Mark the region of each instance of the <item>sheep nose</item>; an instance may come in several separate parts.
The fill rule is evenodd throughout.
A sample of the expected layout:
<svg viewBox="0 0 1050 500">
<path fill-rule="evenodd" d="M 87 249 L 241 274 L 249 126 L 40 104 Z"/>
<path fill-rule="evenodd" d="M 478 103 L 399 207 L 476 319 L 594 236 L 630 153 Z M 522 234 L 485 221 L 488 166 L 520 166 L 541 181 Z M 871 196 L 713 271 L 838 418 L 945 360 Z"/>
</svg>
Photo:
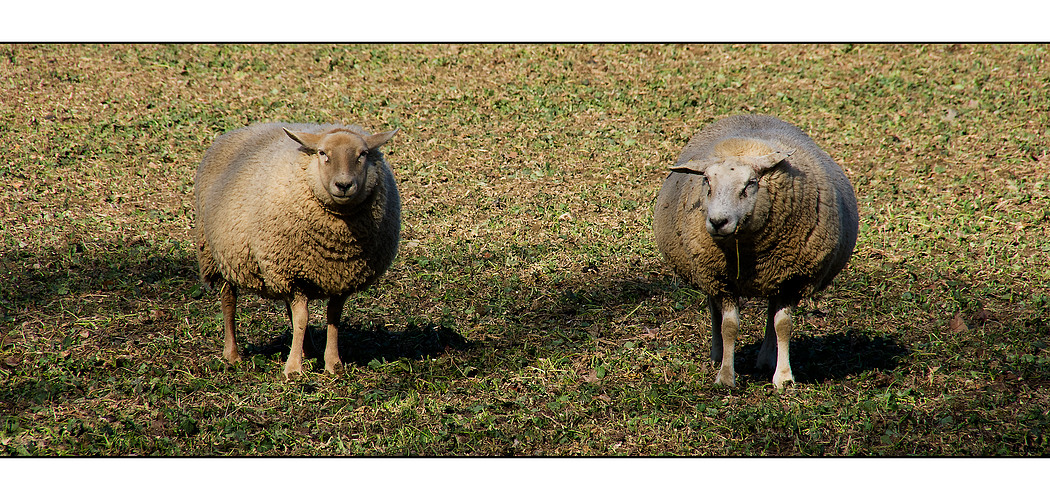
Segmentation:
<svg viewBox="0 0 1050 500">
<path fill-rule="evenodd" d="M 352 180 L 350 181 L 335 181 L 334 184 L 339 194 L 343 196 L 351 196 L 356 192 L 357 182 Z"/>
<path fill-rule="evenodd" d="M 730 222 L 728 217 L 710 217 L 707 219 L 708 225 L 708 232 L 713 235 L 720 236 L 724 236 L 730 234 L 733 229 L 728 222 Z"/>
</svg>

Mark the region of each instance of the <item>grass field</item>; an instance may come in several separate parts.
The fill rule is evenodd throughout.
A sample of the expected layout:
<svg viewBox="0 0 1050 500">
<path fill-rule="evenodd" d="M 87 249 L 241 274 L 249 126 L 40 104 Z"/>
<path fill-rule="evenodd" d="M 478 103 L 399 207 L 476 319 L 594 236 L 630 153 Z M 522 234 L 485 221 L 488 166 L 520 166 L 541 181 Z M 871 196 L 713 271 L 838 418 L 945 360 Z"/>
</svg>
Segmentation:
<svg viewBox="0 0 1050 500">
<path fill-rule="evenodd" d="M 598 455 L 779 456 L 1027 456 L 1050 454 L 1050 63 L 1046 46 L 1010 45 L 638 45 L 119 46 L 15 45 L 0 47 L 0 438 L 0 455 L 17 456 L 405 456 L 591 456 Z M 323 374 L 322 302 L 311 304 L 310 374 L 291 384 L 279 379 L 291 337 L 282 305 L 246 295 L 238 311 L 246 362 L 230 367 L 221 357 L 221 320 L 216 294 L 199 287 L 191 237 L 194 169 L 216 135 L 258 121 L 350 122 L 375 130 L 402 129 L 385 148 L 404 200 L 402 244 L 397 261 L 376 286 L 348 301 L 340 335 L 347 372 L 339 378 Z M 853 259 L 828 290 L 799 309 L 791 355 L 797 384 L 780 394 L 768 383 L 772 374 L 750 370 L 760 341 L 765 302 L 746 302 L 738 351 L 739 388 L 713 386 L 716 369 L 708 359 L 709 319 L 702 295 L 667 269 L 651 237 L 655 194 L 682 146 L 705 124 L 736 113 L 770 113 L 799 125 L 842 165 L 857 192 L 862 227 Z"/>
</svg>

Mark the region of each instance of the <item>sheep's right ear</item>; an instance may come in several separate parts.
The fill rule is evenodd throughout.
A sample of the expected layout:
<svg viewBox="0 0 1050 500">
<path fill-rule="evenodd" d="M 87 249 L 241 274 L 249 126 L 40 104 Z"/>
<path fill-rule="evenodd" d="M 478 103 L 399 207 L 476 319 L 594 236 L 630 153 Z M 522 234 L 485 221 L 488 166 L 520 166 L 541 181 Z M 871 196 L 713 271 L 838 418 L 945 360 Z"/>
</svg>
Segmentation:
<svg viewBox="0 0 1050 500">
<path fill-rule="evenodd" d="M 378 148 L 390 140 L 400 129 L 395 129 L 390 131 L 371 135 L 364 138 L 367 148 L 371 150 Z"/>
<path fill-rule="evenodd" d="M 283 127 L 284 132 L 292 139 L 298 143 L 307 150 L 313 152 L 317 151 L 321 137 L 320 135 L 304 132 L 295 132 Z"/>
<path fill-rule="evenodd" d="M 700 160 L 691 160 L 684 163 L 675 165 L 669 169 L 673 172 L 697 174 L 703 175 L 709 166 L 715 162 Z"/>
<path fill-rule="evenodd" d="M 779 151 L 775 151 L 767 155 L 746 157 L 744 161 L 753 167 L 757 173 L 762 173 L 774 167 L 782 161 L 786 159 L 794 153 L 794 151 L 785 152 Z"/>
</svg>

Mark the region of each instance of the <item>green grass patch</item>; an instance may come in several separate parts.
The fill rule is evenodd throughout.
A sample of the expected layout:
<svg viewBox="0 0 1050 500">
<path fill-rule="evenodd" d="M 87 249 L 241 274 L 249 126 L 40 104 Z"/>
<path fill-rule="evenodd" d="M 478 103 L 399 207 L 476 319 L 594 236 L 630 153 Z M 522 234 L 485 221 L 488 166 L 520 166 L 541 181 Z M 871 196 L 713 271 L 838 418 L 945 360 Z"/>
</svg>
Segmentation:
<svg viewBox="0 0 1050 500">
<path fill-rule="evenodd" d="M 0 125 L 0 220 L 0 455 L 21 456 L 505 456 L 679 455 L 730 456 L 1031 456 L 1050 452 L 1050 260 L 1050 158 L 1047 47 L 1036 45 L 11 45 L 0 48 Z M 404 224 L 399 258 L 378 284 L 348 301 L 339 340 L 347 371 L 341 378 L 323 374 L 323 304 L 312 303 L 305 378 L 291 384 L 279 379 L 291 338 L 282 305 L 246 295 L 238 312 L 246 361 L 230 367 L 221 358 L 221 319 L 215 294 L 199 286 L 191 237 L 195 167 L 217 134 L 258 121 L 338 121 L 402 131 L 385 149 L 402 191 Z M 791 356 L 798 384 L 782 395 L 771 388 L 770 373 L 751 370 L 760 343 L 764 302 L 746 302 L 738 351 L 739 388 L 715 387 L 705 299 L 664 265 L 650 235 L 652 206 L 668 167 L 691 136 L 716 118 L 747 112 L 774 114 L 802 127 L 843 166 L 857 191 L 862 228 L 851 264 L 822 295 L 799 309 Z"/>
</svg>

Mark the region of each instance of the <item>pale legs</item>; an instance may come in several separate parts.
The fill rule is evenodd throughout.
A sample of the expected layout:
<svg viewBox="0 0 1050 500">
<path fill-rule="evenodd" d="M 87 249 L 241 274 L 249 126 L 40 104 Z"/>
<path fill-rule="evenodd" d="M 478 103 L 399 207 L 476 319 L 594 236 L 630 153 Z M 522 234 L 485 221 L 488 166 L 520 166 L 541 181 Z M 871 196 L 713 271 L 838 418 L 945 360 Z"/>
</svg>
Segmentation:
<svg viewBox="0 0 1050 500">
<path fill-rule="evenodd" d="M 775 367 L 772 381 L 777 390 L 782 390 L 787 382 L 794 382 L 789 360 L 789 346 L 792 333 L 794 303 L 775 298 L 770 298 L 764 339 L 758 354 L 757 368 L 762 369 L 773 368 L 775 359 Z M 708 302 L 712 323 L 711 357 L 714 362 L 722 362 L 714 383 L 731 387 L 735 386 L 734 354 L 735 340 L 739 331 L 739 300 L 735 298 L 723 298 L 709 297 Z"/>
<path fill-rule="evenodd" d="M 793 313 L 796 303 L 775 298 L 770 298 L 767 313 L 767 319 L 763 343 L 759 351 L 756 367 L 760 369 L 774 368 L 773 384 L 779 390 L 783 389 L 787 382 L 794 382 L 789 357 L 789 346 L 793 328 Z"/>
<path fill-rule="evenodd" d="M 302 373 L 303 344 L 309 319 L 308 300 L 304 294 L 296 292 L 287 304 L 287 309 L 291 320 L 293 337 L 291 347 L 284 371 L 285 378 L 290 380 Z M 330 296 L 326 311 L 327 335 L 324 356 L 326 372 L 336 374 L 342 372 L 343 367 L 338 350 L 338 325 L 340 321 L 343 308 L 348 295 Z"/>
<path fill-rule="evenodd" d="M 722 363 L 714 383 L 731 387 L 735 387 L 734 353 L 736 336 L 739 330 L 739 303 L 737 298 L 721 298 L 709 297 L 708 302 L 712 320 L 712 331 L 711 356 L 713 361 Z"/>
</svg>

